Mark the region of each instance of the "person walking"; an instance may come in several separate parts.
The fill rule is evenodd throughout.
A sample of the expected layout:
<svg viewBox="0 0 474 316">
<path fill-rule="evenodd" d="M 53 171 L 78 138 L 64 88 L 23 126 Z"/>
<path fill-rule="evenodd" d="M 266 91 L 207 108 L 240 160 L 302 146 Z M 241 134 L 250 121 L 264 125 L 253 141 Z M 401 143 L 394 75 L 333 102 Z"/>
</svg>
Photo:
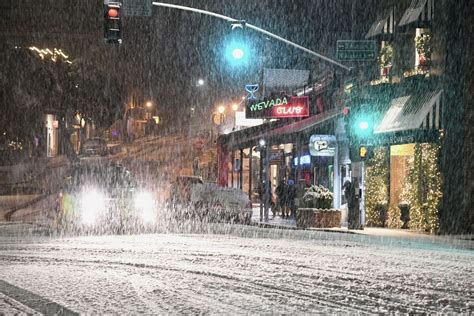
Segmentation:
<svg viewBox="0 0 474 316">
<path fill-rule="evenodd" d="M 296 187 L 294 182 L 291 178 L 290 180 L 288 180 L 287 192 L 286 201 L 286 207 L 288 210 L 289 216 L 294 219 L 296 218 L 296 206 L 295 201 L 297 193 L 296 191 Z"/>
<path fill-rule="evenodd" d="M 281 217 L 285 219 L 287 212 L 286 213 L 287 199 L 287 190 L 286 185 L 284 180 L 281 180 L 278 185 L 275 192 L 276 192 L 277 198 L 277 209 L 275 213 L 274 211 L 274 215 L 278 215 L 277 214 L 279 210 L 281 213 Z"/>
</svg>

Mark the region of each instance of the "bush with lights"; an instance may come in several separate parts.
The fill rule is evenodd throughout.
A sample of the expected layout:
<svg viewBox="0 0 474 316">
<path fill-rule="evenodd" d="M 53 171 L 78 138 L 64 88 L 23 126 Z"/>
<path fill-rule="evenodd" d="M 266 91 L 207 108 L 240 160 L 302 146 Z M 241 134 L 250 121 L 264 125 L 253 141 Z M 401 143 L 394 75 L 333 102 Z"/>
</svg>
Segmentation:
<svg viewBox="0 0 474 316">
<path fill-rule="evenodd" d="M 439 218 L 438 214 L 440 202 L 442 197 L 441 176 L 438 159 L 440 148 L 439 144 L 416 144 L 413 159 L 409 160 L 410 170 L 409 174 L 406 178 L 404 189 L 401 195 L 401 199 L 410 205 L 410 220 L 409 225 L 411 229 L 437 233 L 439 225 Z"/>
<path fill-rule="evenodd" d="M 367 226 L 382 226 L 383 224 L 380 215 L 380 208 L 387 206 L 389 198 L 388 193 L 388 168 L 387 159 L 388 151 L 384 148 L 378 148 L 374 150 L 374 155 L 367 163 L 365 171 L 365 194 L 366 222 Z"/>
</svg>

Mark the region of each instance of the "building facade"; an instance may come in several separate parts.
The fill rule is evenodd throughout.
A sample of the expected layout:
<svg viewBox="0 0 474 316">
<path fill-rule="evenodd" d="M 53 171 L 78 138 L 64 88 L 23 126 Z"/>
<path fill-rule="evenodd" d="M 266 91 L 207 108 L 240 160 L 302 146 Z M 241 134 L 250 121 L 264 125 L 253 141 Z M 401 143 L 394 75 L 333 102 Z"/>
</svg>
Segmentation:
<svg viewBox="0 0 474 316">
<path fill-rule="evenodd" d="M 364 38 L 376 41 L 378 49 L 377 63 L 370 66 L 355 80 L 356 84 L 352 98 L 352 107 L 356 111 L 367 105 L 375 112 L 373 137 L 369 139 L 378 155 L 378 162 L 367 162 L 365 191 L 368 224 L 376 225 L 385 224 L 400 228 L 403 205 L 408 204 L 410 209 L 409 216 L 412 228 L 444 233 L 472 233 L 473 223 L 472 155 L 472 117 L 474 109 L 472 102 L 472 35 L 473 19 L 472 8 L 466 0 L 457 2 L 425 0 L 381 1 L 374 15 L 374 22 Z M 380 214 L 385 202 L 387 214 Z"/>
<path fill-rule="evenodd" d="M 377 2 L 372 18 L 373 23 L 362 38 L 355 39 L 374 41 L 376 45 L 376 60 L 353 63 L 354 71 L 350 74 L 341 74 L 339 78 L 334 77 L 329 87 L 321 88 L 321 82 L 315 82 L 299 95 L 309 96 L 311 112 L 307 118 L 283 119 L 219 136 L 219 184 L 226 186 L 240 187 L 252 197 L 256 197 L 266 171 L 273 191 L 281 179 L 326 186 L 334 193 L 334 207 L 341 207 L 344 203 L 343 185 L 345 181 L 357 181 L 360 188 L 361 221 L 363 225 L 404 228 L 443 233 L 472 233 L 474 224 L 473 135 L 474 109 L 472 91 L 473 60 L 472 56 L 473 6 L 467 1 L 401 0 Z M 330 151 L 321 155 L 313 151 L 322 140 L 335 145 Z M 361 117 L 370 129 L 370 135 L 357 135 Z M 360 147 L 368 148 L 368 154 L 362 157 Z"/>
</svg>

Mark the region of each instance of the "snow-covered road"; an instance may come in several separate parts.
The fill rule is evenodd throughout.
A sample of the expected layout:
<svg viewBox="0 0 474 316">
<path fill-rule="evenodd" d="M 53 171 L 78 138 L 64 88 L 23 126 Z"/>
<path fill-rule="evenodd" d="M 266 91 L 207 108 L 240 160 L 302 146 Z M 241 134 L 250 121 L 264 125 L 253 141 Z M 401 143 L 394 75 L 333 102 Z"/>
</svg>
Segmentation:
<svg viewBox="0 0 474 316">
<path fill-rule="evenodd" d="M 132 314 L 143 313 L 240 313 L 365 312 L 370 313 L 389 312 L 451 312 L 474 313 L 474 280 L 473 273 L 474 251 L 468 247 L 463 249 L 427 240 L 406 240 L 394 238 L 381 238 L 329 232 L 285 231 L 248 227 L 236 229 L 227 228 L 227 234 L 154 234 L 145 235 L 74 237 L 60 239 L 40 237 L 0 237 L 0 279 L 7 284 L 23 289 L 79 313 L 101 314 L 106 313 Z M 28 302 L 18 299 L 18 303 L 28 306 Z"/>
</svg>

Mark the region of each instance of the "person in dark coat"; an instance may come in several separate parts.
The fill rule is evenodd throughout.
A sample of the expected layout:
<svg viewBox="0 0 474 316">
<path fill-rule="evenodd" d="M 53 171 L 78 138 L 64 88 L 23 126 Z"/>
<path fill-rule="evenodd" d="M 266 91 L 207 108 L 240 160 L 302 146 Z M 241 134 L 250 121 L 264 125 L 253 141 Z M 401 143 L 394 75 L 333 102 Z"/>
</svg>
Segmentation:
<svg viewBox="0 0 474 316">
<path fill-rule="evenodd" d="M 297 193 L 296 191 L 296 187 L 294 182 L 292 179 L 288 180 L 287 190 L 286 201 L 286 206 L 291 217 L 292 218 L 296 218 L 296 208 L 295 201 Z"/>
<path fill-rule="evenodd" d="M 353 184 L 348 180 L 343 184 L 344 190 L 344 195 L 347 201 L 348 213 L 348 225 L 349 229 L 353 229 L 354 228 L 356 223 L 354 222 L 356 221 L 355 214 L 355 196 L 354 188 Z"/>
<path fill-rule="evenodd" d="M 283 218 L 286 217 L 287 211 L 287 188 L 285 183 L 282 179 L 277 187 L 275 192 L 277 196 L 277 206 L 280 211 L 281 211 L 281 215 Z M 275 214 L 277 213 L 276 211 Z"/>
</svg>

